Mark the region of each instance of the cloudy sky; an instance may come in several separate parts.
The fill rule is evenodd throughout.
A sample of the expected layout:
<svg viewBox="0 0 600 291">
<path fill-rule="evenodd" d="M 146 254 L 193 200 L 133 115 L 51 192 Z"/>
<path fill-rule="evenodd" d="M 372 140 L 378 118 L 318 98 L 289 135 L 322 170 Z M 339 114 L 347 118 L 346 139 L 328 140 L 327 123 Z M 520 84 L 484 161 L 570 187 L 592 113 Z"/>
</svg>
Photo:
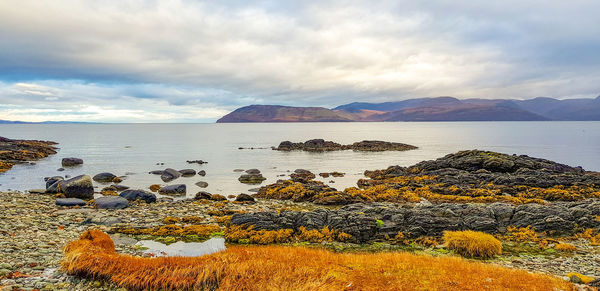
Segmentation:
<svg viewBox="0 0 600 291">
<path fill-rule="evenodd" d="M 0 119 L 36 121 L 55 120 L 125 122 L 210 122 L 238 107 L 253 104 L 271 104 L 330 107 L 355 101 L 377 102 L 429 96 L 453 96 L 461 98 L 512 98 L 525 99 L 540 96 L 563 98 L 586 98 L 600 95 L 600 1 L 595 0 L 411 1 L 219 1 L 210 2 L 177 0 L 161 1 L 1 0 L 0 5 Z"/>
</svg>

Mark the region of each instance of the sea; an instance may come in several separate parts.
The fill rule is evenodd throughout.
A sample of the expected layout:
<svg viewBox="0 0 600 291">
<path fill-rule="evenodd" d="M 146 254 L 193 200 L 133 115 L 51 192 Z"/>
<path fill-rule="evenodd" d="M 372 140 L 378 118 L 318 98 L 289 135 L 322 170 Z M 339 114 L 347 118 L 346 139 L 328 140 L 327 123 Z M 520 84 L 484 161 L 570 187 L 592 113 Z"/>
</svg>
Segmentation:
<svg viewBox="0 0 600 291">
<path fill-rule="evenodd" d="M 414 122 L 354 123 L 250 123 L 206 124 L 0 124 L 0 136 L 16 139 L 54 140 L 60 149 L 57 154 L 31 164 L 20 164 L 0 176 L 0 191 L 44 188 L 44 177 L 87 174 L 91 176 L 103 172 L 109 172 L 124 177 L 123 185 L 136 189 L 147 189 L 151 184 L 186 184 L 188 197 L 192 197 L 199 191 L 228 195 L 251 192 L 262 185 L 246 185 L 238 181 L 240 174 L 235 169 L 259 169 L 267 180 L 261 184 L 265 185 L 283 179 L 296 169 L 305 169 L 316 173 L 336 171 L 346 173 L 344 177 L 316 178 L 339 190 L 354 186 L 366 170 L 383 169 L 393 165 L 409 166 L 424 160 L 435 159 L 457 151 L 473 149 L 487 150 L 510 154 L 522 154 L 551 160 L 573 166 L 582 166 L 585 170 L 600 171 L 600 122 Z M 283 152 L 270 149 L 283 141 L 299 142 L 319 138 L 345 144 L 363 140 L 380 140 L 405 143 L 418 146 L 417 150 L 404 151 L 370 152 L 341 151 L 317 153 L 297 151 Z M 148 174 L 153 170 L 162 170 L 166 168 L 205 170 L 207 176 L 182 177 L 168 183 L 164 183 L 158 175 Z M 63 157 L 77 157 L 85 160 L 83 165 L 58 172 Z M 187 160 L 205 160 L 206 164 L 187 164 Z M 194 184 L 200 181 L 208 182 L 209 186 L 203 189 Z M 98 191 L 105 186 L 94 182 Z"/>
</svg>

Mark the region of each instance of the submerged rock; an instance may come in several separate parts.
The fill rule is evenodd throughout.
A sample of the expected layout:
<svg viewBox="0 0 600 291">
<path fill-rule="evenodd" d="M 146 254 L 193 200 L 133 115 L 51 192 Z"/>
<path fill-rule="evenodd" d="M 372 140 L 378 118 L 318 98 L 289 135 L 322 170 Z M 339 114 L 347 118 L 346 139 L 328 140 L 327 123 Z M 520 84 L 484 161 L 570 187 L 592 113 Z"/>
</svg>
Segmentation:
<svg viewBox="0 0 600 291">
<path fill-rule="evenodd" d="M 97 182 L 104 183 L 108 183 L 113 182 L 114 179 L 118 177 L 117 176 L 111 173 L 105 172 L 97 174 L 92 178 L 92 179 Z"/>
<path fill-rule="evenodd" d="M 193 169 L 184 169 L 179 171 L 183 177 L 189 177 L 194 176 L 196 175 L 196 171 Z"/>
<path fill-rule="evenodd" d="M 263 177 L 262 174 L 242 174 L 238 179 L 241 183 L 248 184 L 259 184 L 263 182 L 263 181 L 267 179 Z"/>
<path fill-rule="evenodd" d="M 208 187 L 209 184 L 208 183 L 203 181 L 200 181 L 194 184 L 201 188 L 205 188 Z"/>
<path fill-rule="evenodd" d="M 83 164 L 83 160 L 79 158 L 70 157 L 68 158 L 63 158 L 61 163 L 63 167 L 71 167 Z"/>
</svg>

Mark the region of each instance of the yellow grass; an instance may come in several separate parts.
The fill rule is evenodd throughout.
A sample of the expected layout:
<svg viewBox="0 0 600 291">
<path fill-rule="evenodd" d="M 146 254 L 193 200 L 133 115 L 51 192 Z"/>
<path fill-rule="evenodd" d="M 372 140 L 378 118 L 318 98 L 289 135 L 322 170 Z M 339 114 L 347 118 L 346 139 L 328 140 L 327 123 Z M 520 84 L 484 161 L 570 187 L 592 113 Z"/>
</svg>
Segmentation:
<svg viewBox="0 0 600 291">
<path fill-rule="evenodd" d="M 502 253 L 501 242 L 491 235 L 486 233 L 473 231 L 445 231 L 443 238 L 445 243 L 448 248 L 454 250 L 458 253 L 464 256 L 475 257 L 489 258 Z"/>
<path fill-rule="evenodd" d="M 230 247 L 226 251 L 210 255 L 189 258 L 175 257 L 143 258 L 116 253 L 110 237 L 97 229 L 83 234 L 79 240 L 69 243 L 65 248 L 65 257 L 62 263 L 63 270 L 73 275 L 107 279 L 117 285 L 134 290 L 321 290 L 554 290 L 574 290 L 572 285 L 559 278 L 465 260 L 457 257 L 439 257 L 421 256 L 408 253 L 338 254 L 326 250 L 297 247 L 270 246 Z"/>
</svg>

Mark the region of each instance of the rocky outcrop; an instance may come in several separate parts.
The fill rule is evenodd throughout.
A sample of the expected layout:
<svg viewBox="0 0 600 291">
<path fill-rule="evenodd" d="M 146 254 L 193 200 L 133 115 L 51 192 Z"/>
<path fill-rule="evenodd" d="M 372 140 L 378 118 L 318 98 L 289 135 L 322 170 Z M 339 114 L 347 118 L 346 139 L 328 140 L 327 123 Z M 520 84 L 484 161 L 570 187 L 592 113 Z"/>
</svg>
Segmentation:
<svg viewBox="0 0 600 291">
<path fill-rule="evenodd" d="M 71 167 L 83 164 L 83 160 L 79 158 L 69 157 L 67 158 L 63 158 L 61 163 L 63 167 Z"/>
<path fill-rule="evenodd" d="M 462 204 L 448 203 L 438 204 L 416 203 L 399 205 L 388 203 L 356 204 L 345 206 L 337 210 L 319 209 L 308 212 L 290 211 L 246 213 L 233 215 L 231 221 L 233 225 L 253 226 L 255 230 L 263 229 L 268 230 L 291 229 L 298 230 L 301 226 L 310 229 L 321 229 L 325 227 L 352 235 L 355 242 L 366 242 L 386 237 L 394 237 L 400 232 L 410 237 L 429 236 L 441 236 L 444 230 L 474 230 L 493 234 L 504 233 L 508 226 L 524 227 L 531 226 L 538 232 L 545 232 L 549 235 L 569 235 L 574 233 L 577 228 L 600 228 L 600 222 L 595 219 L 600 213 L 600 200 L 586 200 L 579 202 L 560 202 L 549 205 L 531 204 L 517 206 L 504 203 L 478 204 Z"/>
<path fill-rule="evenodd" d="M 93 199 L 94 190 L 91 178 L 87 175 L 81 175 L 65 180 L 58 181 L 57 190 L 58 193 L 63 193 L 66 198 L 67 198 Z"/>
<path fill-rule="evenodd" d="M 286 141 L 281 142 L 278 147 L 274 147 L 273 150 L 286 151 L 290 151 L 297 150 L 313 152 L 337 151 L 344 150 L 367 151 L 403 151 L 415 149 L 418 147 L 401 143 L 372 140 L 365 140 L 348 145 L 344 145 L 331 141 L 326 141 L 322 139 L 312 139 L 305 142 L 297 142 L 297 143 Z"/>
<path fill-rule="evenodd" d="M 433 161 L 424 161 L 410 167 L 392 166 L 383 170 L 365 171 L 365 176 L 370 178 L 357 180 L 357 187 L 351 187 L 341 191 L 325 186 L 304 170 L 298 170 L 290 175 L 291 179 L 262 187 L 259 191 L 257 198 L 288 199 L 296 201 L 308 201 L 325 205 L 343 205 L 359 202 L 417 202 L 424 198 L 433 203 L 454 202 L 464 203 L 473 202 L 507 202 L 515 204 L 540 203 L 555 201 L 578 201 L 591 198 L 600 198 L 600 173 L 586 171 L 578 167 L 573 167 L 543 159 L 475 150 L 455 153 Z"/>
<path fill-rule="evenodd" d="M 18 164 L 41 159 L 56 153 L 57 148 L 53 146 L 57 144 L 57 143 L 49 141 L 27 140 L 16 140 L 0 137 L 0 173 L 4 172 L 12 168 L 16 164 Z"/>
<path fill-rule="evenodd" d="M 156 202 L 156 195 L 142 190 L 125 190 L 119 194 L 119 196 L 125 198 L 130 201 L 142 200 L 146 202 L 147 203 L 151 203 Z"/>
</svg>

